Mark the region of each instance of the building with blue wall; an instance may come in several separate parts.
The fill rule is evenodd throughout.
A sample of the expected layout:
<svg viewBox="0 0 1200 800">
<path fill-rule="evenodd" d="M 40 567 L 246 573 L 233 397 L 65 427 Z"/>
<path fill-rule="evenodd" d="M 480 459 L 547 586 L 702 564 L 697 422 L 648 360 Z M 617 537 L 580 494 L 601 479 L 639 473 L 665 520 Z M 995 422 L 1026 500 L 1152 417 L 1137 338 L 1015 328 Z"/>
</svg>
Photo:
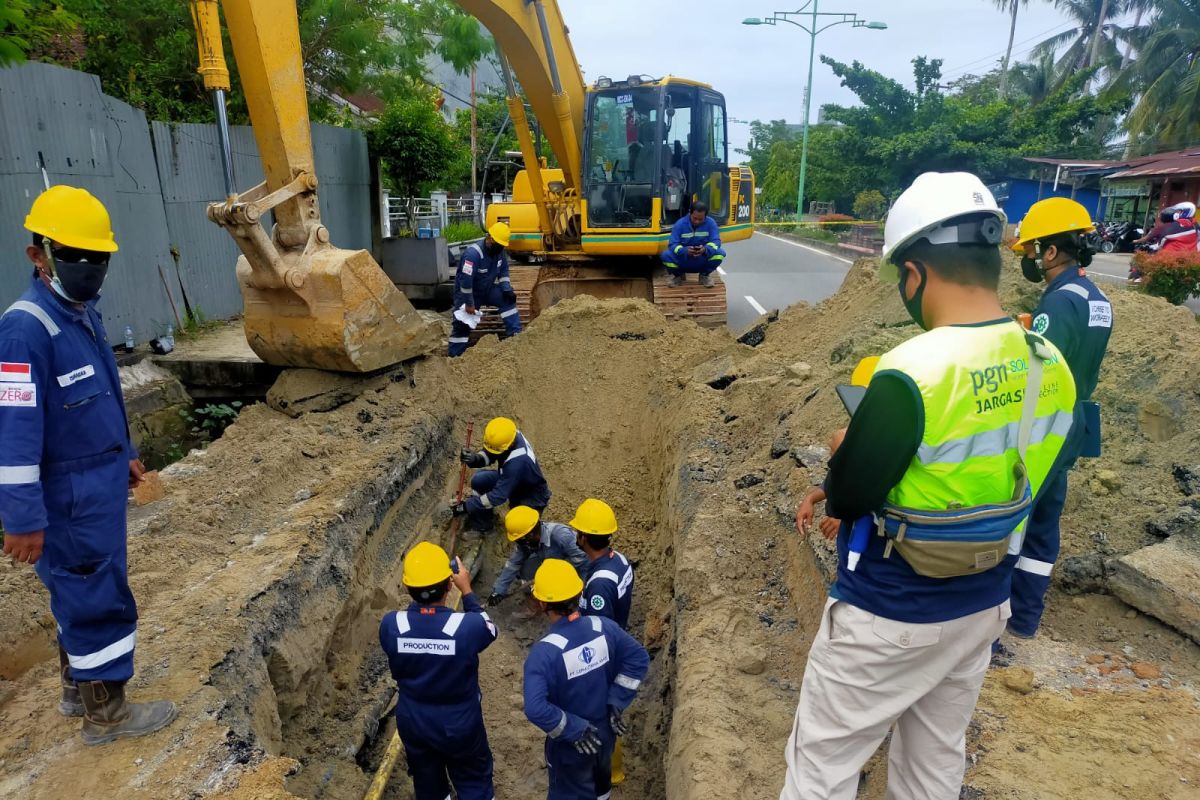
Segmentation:
<svg viewBox="0 0 1200 800">
<path fill-rule="evenodd" d="M 1023 218 L 1031 206 L 1039 200 L 1051 197 L 1063 197 L 1076 200 L 1087 208 L 1094 220 L 1103 220 L 1107 198 L 1102 196 L 1098 188 L 1074 187 L 1065 181 L 1060 181 L 1056 190 L 1052 181 L 1027 178 L 1011 178 L 988 185 L 1011 224 L 1016 224 Z"/>
</svg>

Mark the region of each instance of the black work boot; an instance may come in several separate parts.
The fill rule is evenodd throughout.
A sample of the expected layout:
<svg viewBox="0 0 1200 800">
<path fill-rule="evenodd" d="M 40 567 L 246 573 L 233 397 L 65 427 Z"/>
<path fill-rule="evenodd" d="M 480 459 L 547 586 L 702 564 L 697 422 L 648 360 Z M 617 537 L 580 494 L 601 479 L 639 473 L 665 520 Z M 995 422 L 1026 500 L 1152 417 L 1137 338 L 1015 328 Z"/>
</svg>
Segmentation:
<svg viewBox="0 0 1200 800">
<path fill-rule="evenodd" d="M 104 681 L 86 681 L 78 684 L 85 712 L 82 728 L 82 741 L 88 745 L 104 744 L 120 738 L 140 736 L 160 730 L 176 718 L 178 710 L 172 701 L 158 701 L 134 704 L 125 701 L 124 682 Z"/>
<path fill-rule="evenodd" d="M 71 677 L 68 656 L 65 650 L 60 644 L 58 648 L 60 661 L 60 678 L 62 695 L 58 707 L 59 713 L 66 717 L 80 717 L 84 715 L 84 711 L 78 687 Z"/>
</svg>

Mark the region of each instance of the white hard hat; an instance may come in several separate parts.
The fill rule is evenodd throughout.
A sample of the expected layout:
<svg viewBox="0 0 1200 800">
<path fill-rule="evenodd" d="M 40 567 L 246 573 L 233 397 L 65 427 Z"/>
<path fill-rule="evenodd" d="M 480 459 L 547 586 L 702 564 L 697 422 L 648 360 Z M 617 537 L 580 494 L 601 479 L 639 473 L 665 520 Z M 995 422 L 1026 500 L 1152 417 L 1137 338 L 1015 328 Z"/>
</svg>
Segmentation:
<svg viewBox="0 0 1200 800">
<path fill-rule="evenodd" d="M 896 282 L 899 277 L 899 265 L 892 260 L 893 256 L 918 239 L 925 238 L 932 244 L 967 242 L 999 244 L 1006 218 L 991 193 L 977 176 L 964 172 L 943 173 L 928 172 L 919 176 L 896 200 L 889 212 L 885 226 L 884 241 L 879 274 L 882 282 Z M 983 239 L 978 224 L 966 232 L 958 226 L 943 226 L 949 220 L 982 212 L 995 217 L 999 224 L 986 225 Z"/>
</svg>

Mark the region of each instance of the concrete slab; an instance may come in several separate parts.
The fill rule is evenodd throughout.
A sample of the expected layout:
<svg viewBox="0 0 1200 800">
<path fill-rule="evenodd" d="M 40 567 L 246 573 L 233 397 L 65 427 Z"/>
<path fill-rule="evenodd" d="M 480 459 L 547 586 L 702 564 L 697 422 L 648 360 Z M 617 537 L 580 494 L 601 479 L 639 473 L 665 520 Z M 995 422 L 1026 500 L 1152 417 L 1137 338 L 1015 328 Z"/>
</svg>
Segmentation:
<svg viewBox="0 0 1200 800">
<path fill-rule="evenodd" d="M 1162 543 L 1138 550 L 1109 564 L 1108 584 L 1113 593 L 1125 602 L 1175 628 L 1200 644 L 1200 536 L 1177 535 Z"/>
<path fill-rule="evenodd" d="M 176 336 L 176 350 L 166 355 L 153 357 L 155 363 L 176 375 L 195 399 L 200 400 L 240 397 L 264 397 L 280 373 L 282 368 L 265 364 L 249 346 L 240 320 L 233 320 L 189 337 Z"/>
</svg>

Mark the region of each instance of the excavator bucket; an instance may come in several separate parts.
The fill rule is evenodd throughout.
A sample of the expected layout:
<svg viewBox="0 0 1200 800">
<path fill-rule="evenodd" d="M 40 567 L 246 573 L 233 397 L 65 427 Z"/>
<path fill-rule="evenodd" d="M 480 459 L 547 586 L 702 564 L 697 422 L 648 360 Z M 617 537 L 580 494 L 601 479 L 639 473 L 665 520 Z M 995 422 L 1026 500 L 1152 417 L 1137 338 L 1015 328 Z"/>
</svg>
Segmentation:
<svg viewBox="0 0 1200 800">
<path fill-rule="evenodd" d="M 260 287 L 245 255 L 238 259 L 237 271 L 245 306 L 244 328 L 250 347 L 269 364 L 349 372 L 370 372 L 429 352 L 440 344 L 439 327 L 423 319 L 405 296 L 394 286 L 368 252 L 327 247 L 311 252 L 305 262 L 307 269 L 288 272 L 290 286 L 275 288 Z"/>
</svg>

